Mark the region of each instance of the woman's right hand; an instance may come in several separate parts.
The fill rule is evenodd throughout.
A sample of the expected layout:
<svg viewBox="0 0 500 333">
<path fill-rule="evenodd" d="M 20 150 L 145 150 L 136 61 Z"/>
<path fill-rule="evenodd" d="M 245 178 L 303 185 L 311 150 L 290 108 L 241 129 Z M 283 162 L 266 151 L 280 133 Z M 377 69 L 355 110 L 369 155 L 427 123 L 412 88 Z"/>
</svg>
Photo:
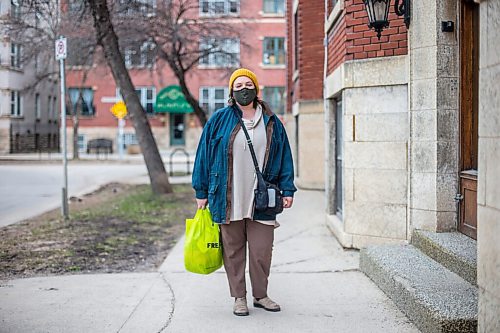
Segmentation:
<svg viewBox="0 0 500 333">
<path fill-rule="evenodd" d="M 208 199 L 197 199 L 196 197 L 197 207 L 199 209 L 205 209 L 207 205 L 208 201 Z"/>
</svg>

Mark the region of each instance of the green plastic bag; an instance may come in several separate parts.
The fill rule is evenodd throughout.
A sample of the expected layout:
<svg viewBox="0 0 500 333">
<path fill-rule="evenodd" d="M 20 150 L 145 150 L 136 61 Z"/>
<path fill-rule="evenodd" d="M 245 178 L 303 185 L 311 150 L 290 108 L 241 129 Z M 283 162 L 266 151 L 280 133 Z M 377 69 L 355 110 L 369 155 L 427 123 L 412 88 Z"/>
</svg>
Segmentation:
<svg viewBox="0 0 500 333">
<path fill-rule="evenodd" d="M 219 227 L 216 223 L 213 223 L 210 212 L 207 207 L 206 209 L 198 209 L 193 219 L 186 219 L 186 224 L 184 252 L 184 262 L 186 270 L 194 273 L 203 274 L 208 274 L 213 272 L 220 268 L 223 264 L 222 253 L 222 244 L 220 240 Z"/>
</svg>

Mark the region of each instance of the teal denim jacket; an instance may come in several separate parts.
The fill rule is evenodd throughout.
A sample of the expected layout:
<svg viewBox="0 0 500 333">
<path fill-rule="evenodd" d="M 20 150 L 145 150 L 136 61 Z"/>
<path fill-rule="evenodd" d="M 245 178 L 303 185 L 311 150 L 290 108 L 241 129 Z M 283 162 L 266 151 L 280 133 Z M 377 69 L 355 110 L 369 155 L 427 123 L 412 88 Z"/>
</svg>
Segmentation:
<svg viewBox="0 0 500 333">
<path fill-rule="evenodd" d="M 205 126 L 198 146 L 196 156 L 192 178 L 192 185 L 196 192 L 196 199 L 207 199 L 214 222 L 221 224 L 229 223 L 231 208 L 232 155 L 232 145 L 236 134 L 240 129 L 237 112 L 242 113 L 232 106 L 228 106 L 219 110 L 213 114 Z M 288 138 L 284 126 L 276 115 L 270 111 L 267 105 L 263 102 L 263 118 L 266 129 L 267 139 L 266 155 L 263 175 L 265 180 L 278 186 L 285 197 L 293 197 L 295 191 L 293 162 Z M 253 217 L 254 220 L 273 220 L 277 217 L 256 212 Z"/>
</svg>

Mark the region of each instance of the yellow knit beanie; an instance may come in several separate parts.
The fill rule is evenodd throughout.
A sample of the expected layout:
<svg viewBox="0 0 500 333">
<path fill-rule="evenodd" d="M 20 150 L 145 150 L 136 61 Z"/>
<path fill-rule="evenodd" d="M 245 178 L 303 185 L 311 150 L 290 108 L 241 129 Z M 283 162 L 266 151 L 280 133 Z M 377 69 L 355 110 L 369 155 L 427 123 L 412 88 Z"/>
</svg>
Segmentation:
<svg viewBox="0 0 500 333">
<path fill-rule="evenodd" d="M 253 72 L 248 69 L 244 68 L 240 68 L 236 70 L 232 73 L 232 74 L 229 81 L 229 95 L 231 96 L 232 94 L 233 84 L 236 79 L 241 76 L 245 76 L 251 79 L 255 86 L 256 90 L 256 94 L 258 95 L 259 91 L 259 86 L 258 82 L 257 77 Z"/>
</svg>

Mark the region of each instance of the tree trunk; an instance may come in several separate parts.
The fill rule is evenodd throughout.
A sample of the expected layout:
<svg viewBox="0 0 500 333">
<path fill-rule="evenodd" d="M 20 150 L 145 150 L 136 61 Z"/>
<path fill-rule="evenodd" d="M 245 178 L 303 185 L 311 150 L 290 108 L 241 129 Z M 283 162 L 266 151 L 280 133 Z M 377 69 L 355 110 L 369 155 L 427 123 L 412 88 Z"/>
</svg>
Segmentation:
<svg viewBox="0 0 500 333">
<path fill-rule="evenodd" d="M 79 121 L 78 112 L 78 108 L 77 105 L 73 111 L 73 157 L 74 161 L 79 159 L 78 140 L 78 131 Z"/>
<path fill-rule="evenodd" d="M 136 132 L 136 134 L 148 171 L 152 187 L 153 193 L 157 194 L 172 193 L 172 187 L 170 183 L 150 126 L 147 117 L 136 93 L 120 51 L 117 37 L 110 19 L 109 10 L 107 6 L 106 0 L 88 0 L 91 9 L 97 36 L 97 43 L 103 47 L 106 60 L 112 72 L 114 79 L 120 90 Z"/>
</svg>

